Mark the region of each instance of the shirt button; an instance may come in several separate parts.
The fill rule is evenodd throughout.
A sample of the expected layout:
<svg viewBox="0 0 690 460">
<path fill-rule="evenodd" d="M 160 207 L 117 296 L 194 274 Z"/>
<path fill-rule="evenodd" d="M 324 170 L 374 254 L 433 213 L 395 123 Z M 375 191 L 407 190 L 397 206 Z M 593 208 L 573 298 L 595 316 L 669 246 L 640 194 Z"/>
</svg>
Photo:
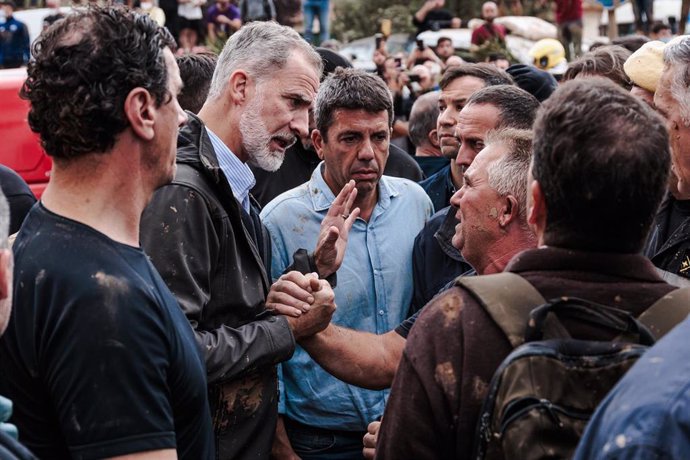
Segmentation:
<svg viewBox="0 0 690 460">
<path fill-rule="evenodd" d="M 384 311 L 383 310 L 379 310 L 379 315 L 384 315 Z"/>
</svg>

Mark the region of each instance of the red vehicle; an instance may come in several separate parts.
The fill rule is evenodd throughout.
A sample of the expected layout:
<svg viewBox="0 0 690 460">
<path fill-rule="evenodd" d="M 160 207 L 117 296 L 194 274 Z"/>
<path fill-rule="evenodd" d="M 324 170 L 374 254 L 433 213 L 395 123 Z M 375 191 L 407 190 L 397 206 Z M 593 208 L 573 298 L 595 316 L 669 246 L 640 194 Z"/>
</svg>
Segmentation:
<svg viewBox="0 0 690 460">
<path fill-rule="evenodd" d="M 19 97 L 19 91 L 26 78 L 26 72 L 25 68 L 0 70 L 0 163 L 16 171 L 29 185 L 36 197 L 40 199 L 49 179 L 52 162 L 40 145 L 39 136 L 30 130 L 27 119 L 29 108 L 29 103 Z"/>
</svg>

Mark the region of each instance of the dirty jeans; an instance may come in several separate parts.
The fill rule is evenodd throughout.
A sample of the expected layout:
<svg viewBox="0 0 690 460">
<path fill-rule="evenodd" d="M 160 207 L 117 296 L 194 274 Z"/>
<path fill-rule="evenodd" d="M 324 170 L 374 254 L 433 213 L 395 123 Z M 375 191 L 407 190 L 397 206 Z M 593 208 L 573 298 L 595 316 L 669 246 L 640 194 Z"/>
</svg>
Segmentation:
<svg viewBox="0 0 690 460">
<path fill-rule="evenodd" d="M 320 37 L 319 44 L 320 44 L 329 39 L 329 0 L 306 0 L 303 5 L 304 23 L 304 37 L 309 43 L 313 43 L 313 24 L 315 16 L 318 16 L 320 31 Z"/>
</svg>

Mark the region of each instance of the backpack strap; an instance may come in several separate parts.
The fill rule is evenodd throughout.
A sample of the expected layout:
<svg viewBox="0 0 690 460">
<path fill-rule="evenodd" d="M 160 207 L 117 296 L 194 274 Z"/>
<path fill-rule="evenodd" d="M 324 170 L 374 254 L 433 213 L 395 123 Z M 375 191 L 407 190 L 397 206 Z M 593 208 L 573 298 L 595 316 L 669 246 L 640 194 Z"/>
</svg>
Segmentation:
<svg viewBox="0 0 690 460">
<path fill-rule="evenodd" d="M 535 307 L 547 303 L 543 297 L 532 284 L 516 273 L 508 272 L 480 276 L 460 277 L 456 278 L 454 285 L 463 287 L 470 291 L 481 304 L 504 333 L 514 348 L 524 343 L 524 338 L 527 321 L 531 312 Z"/>
<path fill-rule="evenodd" d="M 653 304 L 638 317 L 638 320 L 648 327 L 656 339 L 658 340 L 686 318 L 690 313 L 690 287 L 685 287 L 670 292 L 658 300 Z"/>
</svg>

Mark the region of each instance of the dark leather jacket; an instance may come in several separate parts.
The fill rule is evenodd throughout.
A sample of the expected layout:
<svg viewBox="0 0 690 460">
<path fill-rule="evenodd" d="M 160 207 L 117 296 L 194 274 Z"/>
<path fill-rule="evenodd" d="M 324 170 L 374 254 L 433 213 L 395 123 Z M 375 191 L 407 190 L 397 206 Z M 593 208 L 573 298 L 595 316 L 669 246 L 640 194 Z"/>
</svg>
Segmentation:
<svg viewBox="0 0 690 460">
<path fill-rule="evenodd" d="M 157 191 L 142 218 L 141 243 L 180 304 L 195 331 L 196 338 L 205 353 L 209 387 L 209 400 L 216 439 L 217 458 L 241 458 L 268 459 L 277 419 L 277 382 L 275 365 L 290 358 L 295 348 L 294 338 L 285 318 L 274 316 L 265 311 L 264 302 L 271 283 L 266 268 L 270 266 L 270 239 L 259 219 L 257 203 L 252 203 L 251 213 L 247 215 L 235 198 L 218 161 L 204 125 L 196 116 L 189 114 L 189 123 L 181 130 L 178 138 L 177 171 L 174 181 Z"/>
<path fill-rule="evenodd" d="M 645 246 L 643 254 L 650 258 L 654 265 L 667 272 L 686 278 L 690 278 L 690 218 L 685 218 L 676 229 L 670 228 L 671 214 L 677 201 L 669 192 L 662 201 Z"/>
</svg>

